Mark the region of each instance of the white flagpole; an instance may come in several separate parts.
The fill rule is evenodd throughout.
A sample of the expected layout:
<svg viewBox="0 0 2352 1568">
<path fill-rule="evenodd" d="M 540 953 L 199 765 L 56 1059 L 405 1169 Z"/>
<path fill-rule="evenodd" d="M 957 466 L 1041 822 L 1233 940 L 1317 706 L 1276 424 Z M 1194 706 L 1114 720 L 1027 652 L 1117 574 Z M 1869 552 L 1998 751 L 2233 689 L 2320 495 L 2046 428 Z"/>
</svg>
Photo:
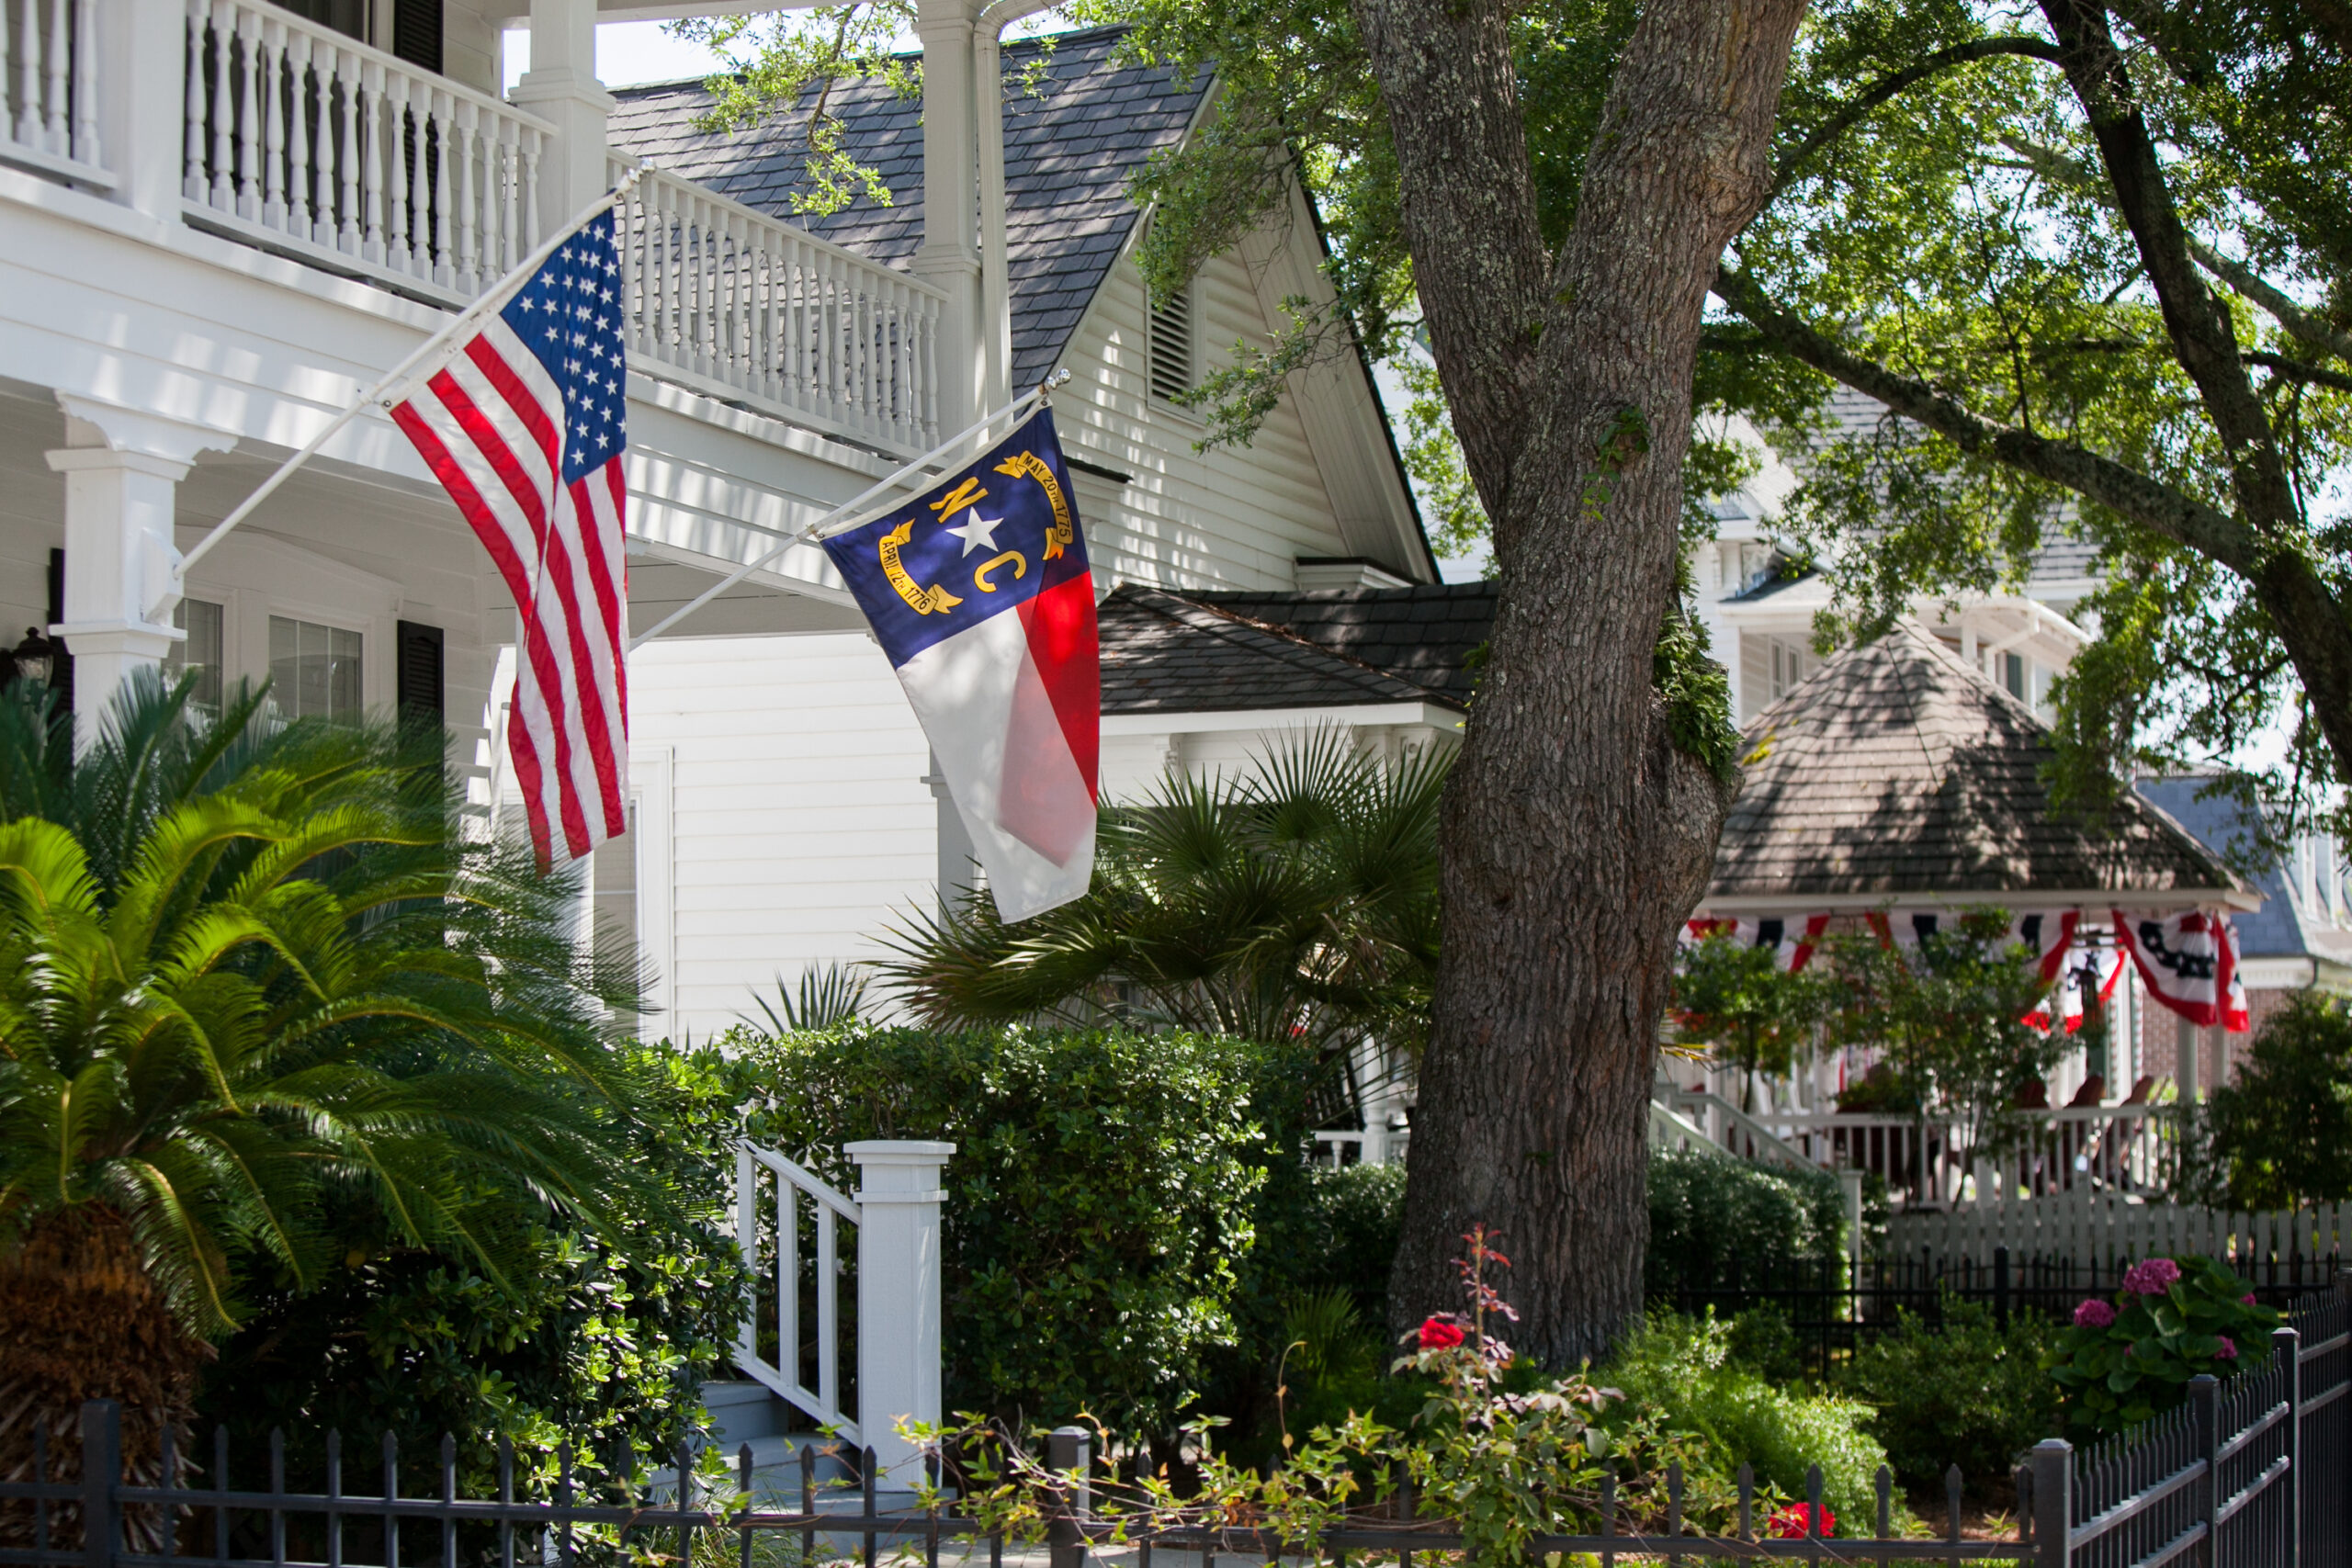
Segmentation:
<svg viewBox="0 0 2352 1568">
<path fill-rule="evenodd" d="M 641 167 L 626 170 L 616 186 L 582 209 L 501 279 L 344 409 L 178 560 L 174 570 L 175 584 L 184 581 L 187 571 L 359 413 L 379 400 L 398 401 L 392 395 L 426 358 L 447 349 L 456 335 L 486 314 L 502 308 L 549 255 L 587 222 L 625 197 L 642 175 Z"/>
<path fill-rule="evenodd" d="M 832 509 L 818 521 L 788 536 L 763 555 L 740 568 L 627 643 L 631 652 L 793 547 L 864 523 L 862 518 L 847 525 L 837 525 L 873 499 L 999 421 L 1019 413 L 1069 378 L 1070 372 L 1064 368 L 1011 403 L 982 417 L 978 422 L 910 462 L 858 495 Z"/>
</svg>

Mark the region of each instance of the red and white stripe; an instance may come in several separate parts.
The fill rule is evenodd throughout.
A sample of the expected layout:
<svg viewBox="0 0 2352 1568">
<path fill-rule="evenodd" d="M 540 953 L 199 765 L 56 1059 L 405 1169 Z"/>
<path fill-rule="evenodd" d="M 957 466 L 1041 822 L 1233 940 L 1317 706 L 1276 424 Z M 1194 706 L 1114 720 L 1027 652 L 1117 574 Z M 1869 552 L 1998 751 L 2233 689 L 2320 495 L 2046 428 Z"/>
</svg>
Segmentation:
<svg viewBox="0 0 2352 1568">
<path fill-rule="evenodd" d="M 540 863 L 551 863 L 559 824 L 565 859 L 576 859 L 627 829 L 626 566 L 623 538 L 624 482 L 618 456 L 568 486 L 559 484 L 562 413 L 560 390 L 503 319 L 493 315 L 464 350 L 392 412 L 492 556 L 523 616 L 514 698 L 508 722 L 508 750 Z"/>
</svg>

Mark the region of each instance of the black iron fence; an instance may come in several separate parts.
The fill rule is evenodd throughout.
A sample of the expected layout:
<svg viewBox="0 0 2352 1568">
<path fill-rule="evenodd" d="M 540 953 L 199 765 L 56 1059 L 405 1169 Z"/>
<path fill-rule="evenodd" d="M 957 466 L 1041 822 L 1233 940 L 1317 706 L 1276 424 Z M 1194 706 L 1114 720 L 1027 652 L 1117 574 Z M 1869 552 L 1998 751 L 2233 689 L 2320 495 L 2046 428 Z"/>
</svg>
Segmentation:
<svg viewBox="0 0 2352 1568">
<path fill-rule="evenodd" d="M 765 1506 L 748 1444 L 725 1486 L 696 1476 L 692 1451 L 681 1451 L 665 1473 L 646 1471 L 626 1451 L 600 1469 L 559 1450 L 537 1495 L 525 1495 L 544 1473 L 501 1444 L 495 1497 L 460 1496 L 455 1443 L 443 1439 L 435 1496 L 403 1495 L 397 1448 L 385 1442 L 378 1491 L 350 1491 L 338 1435 L 326 1436 L 324 1492 L 288 1491 L 282 1439 L 273 1440 L 267 1487 L 232 1485 L 226 1438 L 216 1436 L 205 1473 L 171 1440 L 143 1466 L 157 1484 L 127 1482 L 120 1408 L 101 1400 L 85 1404 L 71 1442 L 39 1441 L 29 1478 L 0 1481 L 0 1564 L 59 1568 L 514 1568 L 518 1562 L 555 1568 L 806 1568 L 829 1559 L 875 1565 L 880 1553 L 936 1568 L 944 1551 L 1001 1568 L 1009 1542 L 950 1507 L 882 1509 L 873 1450 L 858 1455 L 856 1491 L 822 1496 L 813 1450 L 798 1452 L 798 1507 Z M 2339 1568 L 2352 1562 L 2352 1294 L 2340 1288 L 2301 1303 L 2275 1337 L 2271 1360 L 2227 1387 L 2200 1377 L 2181 1409 L 2109 1443 L 2079 1452 L 2057 1438 L 2041 1444 L 2015 1473 L 2021 1526 L 2008 1540 L 1962 1540 L 1956 1473 L 1944 1535 L 1895 1535 L 1891 1476 L 1880 1470 L 1871 1534 L 1821 1535 L 1823 1474 L 1810 1470 L 1805 1514 L 1759 1515 L 1752 1473 L 1741 1467 L 1736 1526 L 1724 1534 L 1697 1535 L 1685 1525 L 1680 1472 L 1668 1472 L 1665 1506 L 1634 1511 L 1604 1479 L 1592 1532 L 1536 1535 L 1524 1543 L 1527 1559 L 1662 1560 L 1669 1563 L 1770 1560 L 2010 1562 L 2047 1568 L 2154 1568 L 2175 1562 L 2211 1568 Z M 1447 1519 L 1418 1517 L 1410 1489 L 1308 1541 L 1281 1539 L 1248 1519 L 1138 1531 L 1135 1522 L 1097 1517 L 1086 1500 L 1094 1467 L 1080 1430 L 1067 1427 L 1048 1438 L 1046 1463 L 1066 1478 L 1046 1537 L 1051 1568 L 1080 1568 L 1097 1548 L 1132 1552 L 1137 1568 L 1168 1552 L 1216 1568 L 1221 1557 L 1414 1568 L 1466 1562 L 1467 1545 Z"/>
<path fill-rule="evenodd" d="M 1905 1312 L 1942 1327 L 1955 1301 L 1988 1306 L 2004 1325 L 2012 1314 L 2024 1313 L 2064 1323 L 2085 1298 L 2112 1295 L 2131 1258 L 2109 1265 L 2062 1257 L 2013 1258 L 2007 1247 L 1996 1247 L 1989 1259 L 1939 1257 L 1928 1252 L 1890 1258 L 1748 1260 L 1735 1258 L 1715 1273 L 1650 1291 L 1650 1303 L 1694 1315 L 1711 1308 L 1721 1317 L 1768 1308 L 1783 1319 L 1807 1370 L 1819 1377 L 1876 1335 L 1894 1330 Z M 2332 1290 L 2347 1274 L 2334 1253 L 2316 1258 L 2276 1257 L 2233 1262 L 2249 1290 L 2264 1305 L 2286 1309 L 2314 1292 Z"/>
</svg>

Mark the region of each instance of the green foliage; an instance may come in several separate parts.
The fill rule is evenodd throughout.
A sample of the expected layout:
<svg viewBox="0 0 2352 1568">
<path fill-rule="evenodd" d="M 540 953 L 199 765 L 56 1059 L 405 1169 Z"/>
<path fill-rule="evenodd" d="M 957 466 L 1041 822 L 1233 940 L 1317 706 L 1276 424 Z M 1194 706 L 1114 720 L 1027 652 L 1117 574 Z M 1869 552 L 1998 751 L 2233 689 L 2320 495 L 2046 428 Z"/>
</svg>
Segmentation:
<svg viewBox="0 0 2352 1568">
<path fill-rule="evenodd" d="M 1653 1153 L 1646 1179 L 1651 1235 L 1645 1265 L 1645 1290 L 1654 1296 L 1670 1296 L 1681 1287 L 1708 1285 L 1736 1258 L 1749 1264 L 1836 1257 L 1843 1249 L 1844 1200 L 1836 1176 L 1825 1170 L 1781 1169 L 1691 1149 Z"/>
<path fill-rule="evenodd" d="M 333 1427 L 353 1435 L 395 1434 L 413 1463 L 429 1461 L 443 1432 L 458 1436 L 462 1488 L 495 1485 L 496 1436 L 505 1434 L 540 1463 L 560 1440 L 604 1455 L 625 1438 L 641 1456 L 666 1453 L 702 1421 L 699 1384 L 723 1374 L 749 1281 L 721 1205 L 730 1189 L 741 1073 L 718 1054 L 643 1046 L 628 1053 L 640 1074 L 625 1146 L 662 1200 L 644 1204 L 626 1191 L 594 1233 L 550 1230 L 519 1204 L 497 1218 L 526 1262 L 502 1289 L 460 1258 L 412 1248 L 357 1247 L 311 1291 L 283 1274 L 256 1291 L 254 1314 L 208 1371 L 198 1404 L 203 1418 L 231 1425 L 241 1473 L 259 1474 L 269 1427 L 284 1427 L 296 1462 L 318 1463 L 317 1434 Z"/>
<path fill-rule="evenodd" d="M 1042 1017 L 1085 1024 L 1111 1018 L 1340 1051 L 1367 1032 L 1396 1050 L 1416 1050 L 1424 1029 L 1439 942 L 1437 809 L 1452 750 L 1448 747 L 1383 765 L 1338 731 L 1323 730 L 1269 753 L 1238 775 L 1168 776 L 1136 805 L 1106 809 L 1098 829 L 1095 877 L 1086 897 L 1012 928 L 999 921 L 991 900 L 975 894 L 944 919 L 918 912 L 892 943 L 901 957 L 878 966 L 922 1021 L 949 1028 Z"/>
<path fill-rule="evenodd" d="M 2056 1334 L 2036 1314 L 2019 1313 L 2004 1331 L 1991 1307 L 1953 1298 L 1943 1303 L 1940 1326 L 1905 1308 L 1894 1332 L 1867 1338 L 1836 1381 L 1840 1392 L 1875 1409 L 1869 1427 L 1887 1450 L 1889 1466 L 1905 1487 L 1939 1495 L 1948 1468 L 1957 1463 L 1967 1483 L 1980 1494 L 2004 1481 L 2019 1453 L 2056 1431 L 2059 1390 L 2043 1365 Z"/>
<path fill-rule="evenodd" d="M 2124 1284 L 2111 1299 L 2112 1320 L 2098 1322 L 2096 1299 L 2077 1309 L 2075 1324 L 2060 1334 L 2049 1368 L 2064 1393 L 2069 1435 L 2082 1441 L 2120 1431 L 2184 1402 L 2189 1379 L 2204 1373 L 2224 1378 L 2266 1361 L 2279 1314 L 2257 1304 L 2240 1278 L 2213 1258 L 2188 1256 L 2143 1262 L 2126 1274 Z M 2167 1262 L 2177 1270 L 2168 1280 L 2162 1275 Z"/>
<path fill-rule="evenodd" d="M 823 1030 L 855 1021 L 864 1015 L 871 979 L 860 966 L 834 963 L 820 970 L 813 967 L 803 970 L 796 991 L 787 989 L 779 975 L 775 981 L 776 1002 L 772 1006 L 764 996 L 755 993 L 753 999 L 764 1020 L 767 1032 L 779 1034 L 793 1031 Z M 749 1027 L 761 1028 L 760 1021 L 739 1015 Z"/>
<path fill-rule="evenodd" d="M 1782 1074 L 1789 1070 L 1799 1047 L 1810 1044 L 1812 1029 L 1825 1015 L 1836 993 L 1822 973 L 1809 966 L 1792 973 L 1785 968 L 1776 949 L 1739 941 L 1731 931 L 1718 931 L 1682 947 L 1678 954 L 1671 1004 L 1677 1036 L 1684 1043 L 1709 1048 L 1719 1058 L 1738 1066 L 1751 1095 L 1757 1073 Z"/>
<path fill-rule="evenodd" d="M 1726 1477 L 1742 1461 L 1753 1464 L 1759 1482 L 1793 1499 L 1805 1496 L 1807 1467 L 1818 1463 L 1824 1474 L 1824 1501 L 1838 1519 L 1840 1535 L 1869 1534 L 1875 1523 L 1875 1473 L 1886 1456 L 1865 1427 L 1871 1414 L 1865 1405 L 1847 1398 L 1804 1394 L 1770 1382 L 1736 1359 L 1734 1328 L 1727 1323 L 1661 1314 L 1632 1335 L 1598 1373 L 1625 1396 L 1601 1418 L 1612 1431 L 1647 1413 L 1657 1425 L 1695 1438 L 1693 1460 L 1709 1473 Z"/>
<path fill-rule="evenodd" d="M 1866 1042 L 1882 1049 L 1894 1078 L 1892 1093 L 1918 1105 L 1934 1105 L 1954 1113 L 1971 1147 L 1990 1149 L 2014 1132 L 2013 1099 L 2030 1083 L 2044 1077 L 2070 1048 L 2070 1037 L 2024 1021 L 2043 1002 L 2046 990 L 2030 951 L 2010 940 L 2008 911 L 1981 907 L 1967 910 L 1907 950 L 1864 931 L 1829 939 L 1829 964 L 1843 991 L 1829 1031 L 1832 1040 Z"/>
<path fill-rule="evenodd" d="M 805 183 L 791 194 L 794 214 L 829 215 L 862 199 L 888 208 L 894 197 L 876 168 L 855 162 L 842 143 L 844 125 L 831 108 L 831 93 L 839 80 L 876 79 L 902 98 L 917 97 L 922 86 L 920 57 L 898 53 L 899 39 L 913 30 L 918 17 L 912 0 L 855 0 L 851 4 L 789 13 L 694 17 L 667 24 L 672 34 L 720 54 L 727 66 L 707 82 L 714 105 L 699 122 L 703 130 L 733 132 L 754 127 L 807 98 Z"/>
<path fill-rule="evenodd" d="M 1048 1031 L 1014 1026 L 978 1034 L 851 1025 L 822 1032 L 730 1038 L 759 1096 L 751 1132 L 841 1184 L 854 1179 L 839 1149 L 847 1141 L 877 1138 L 947 1139 L 958 1146 L 944 1173 L 945 1395 L 948 1408 L 1048 1427 L 1087 1411 L 1122 1431 L 1171 1432 L 1183 1396 L 1201 1385 L 1214 1354 L 1236 1344 L 1237 1268 L 1253 1249 L 1253 1206 L 1271 1163 L 1299 1161 L 1297 1144 L 1271 1145 L 1265 1125 L 1299 1125 L 1266 1111 L 1300 1075 L 1298 1051 L 1179 1032 Z"/>
<path fill-rule="evenodd" d="M 589 1224 L 643 1186 L 622 1145 L 639 1076 L 605 1041 L 599 1010 L 634 1001 L 634 973 L 594 962 L 567 934 L 576 886 L 534 872 L 522 847 L 469 842 L 439 773 L 440 738 L 364 725 L 277 721 L 260 692 L 230 692 L 216 721 L 194 724 L 184 714 L 192 678 L 168 690 L 145 674 L 128 683 L 86 756 L 73 760 L 68 729 L 48 723 L 39 690 L 19 682 L 0 702 L 0 1247 L 76 1205 L 105 1205 L 124 1215 L 176 1315 L 198 1336 L 220 1337 L 242 1319 L 241 1282 L 270 1268 L 300 1288 L 318 1283 L 351 1247 L 437 1249 L 511 1289 L 532 1262 L 507 1220 L 515 1213 Z"/>
<path fill-rule="evenodd" d="M 2258 3 L 2111 9 L 2137 111 L 2146 117 L 2203 283 L 2222 298 L 2248 365 L 2247 383 L 2295 492 L 2295 518 L 2263 525 L 2230 568 L 2007 463 L 1991 445 L 1973 452 L 1905 423 L 1833 430 L 1816 413 L 1828 382 L 1799 369 L 1776 398 L 1745 404 L 1812 465 L 1791 518 L 1831 566 L 1838 601 L 1830 631 L 1864 635 L 1922 597 L 2018 585 L 2050 539 L 2071 535 L 2098 550 L 2107 581 L 2074 616 L 2097 637 L 2055 692 L 2067 793 L 2085 808 L 2103 807 L 2140 768 L 2233 752 L 2282 720 L 2289 743 L 2276 765 L 2257 769 L 2264 795 L 2309 808 L 2332 766 L 2275 630 L 2242 574 L 2271 550 L 2304 555 L 2335 585 L 2346 581 L 2341 479 L 2352 439 L 2352 250 L 2344 246 L 2348 129 L 2337 108 L 2352 92 L 2352 39 L 2314 25 L 2316 10 Z M 2079 102 L 2052 61 L 2048 34 L 2008 11 L 1948 0 L 1838 0 L 1813 10 L 1782 101 L 1777 199 L 1737 241 L 1738 262 L 1783 309 L 1834 333 L 1848 351 L 1921 382 L 1996 426 L 2066 442 L 2120 464 L 2169 494 L 2244 519 L 2222 441 L 2169 335 Z"/>
<path fill-rule="evenodd" d="M 2265 1019 L 2235 1075 L 2211 1097 L 2211 1151 L 2227 1182 L 2229 1206 L 2255 1212 L 2352 1199 L 2352 1014 L 2341 1000 L 2305 992 L 2293 995 L 2285 1008 Z"/>
</svg>

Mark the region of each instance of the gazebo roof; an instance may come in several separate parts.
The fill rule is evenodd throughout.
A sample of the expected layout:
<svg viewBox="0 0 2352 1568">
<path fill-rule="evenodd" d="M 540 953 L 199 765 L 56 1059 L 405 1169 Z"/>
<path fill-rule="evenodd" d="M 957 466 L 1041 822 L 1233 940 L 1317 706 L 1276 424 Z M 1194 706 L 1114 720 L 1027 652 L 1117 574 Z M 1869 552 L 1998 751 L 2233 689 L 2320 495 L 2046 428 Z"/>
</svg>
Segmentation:
<svg viewBox="0 0 2352 1568">
<path fill-rule="evenodd" d="M 2043 768 L 2056 754 L 2047 728 L 2023 704 L 1969 667 L 1917 623 L 1905 621 L 1874 642 L 1843 652 L 1755 718 L 1745 734 L 1750 750 L 1743 790 L 1726 819 L 1704 908 L 1711 912 L 1867 909 L 1885 904 L 1998 903 L 2021 909 L 2115 903 L 2136 910 L 2220 904 L 2253 908 L 2260 897 L 2163 810 L 2127 790 L 2109 823 L 2088 824 L 2052 809 Z"/>
</svg>

